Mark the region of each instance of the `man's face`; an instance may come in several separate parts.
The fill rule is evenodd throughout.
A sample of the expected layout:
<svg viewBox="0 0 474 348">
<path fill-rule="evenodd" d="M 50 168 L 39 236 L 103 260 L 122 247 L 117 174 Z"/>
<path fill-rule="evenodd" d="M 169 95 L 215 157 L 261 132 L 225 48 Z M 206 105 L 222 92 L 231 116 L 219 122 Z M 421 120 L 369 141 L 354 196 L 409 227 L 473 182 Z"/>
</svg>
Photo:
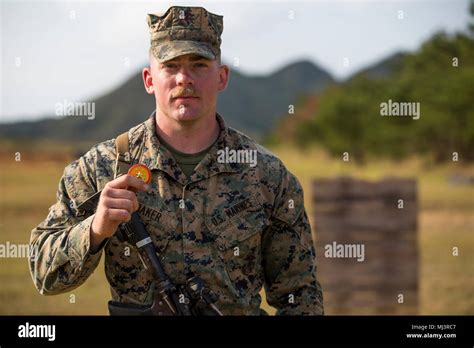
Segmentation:
<svg viewBox="0 0 474 348">
<path fill-rule="evenodd" d="M 155 95 L 157 109 L 163 114 L 179 122 L 195 121 L 205 116 L 214 115 L 216 107 L 217 96 L 220 91 L 224 90 L 227 84 L 229 70 L 227 66 L 220 66 L 217 60 L 210 60 L 194 54 L 187 54 L 162 63 L 160 63 L 151 54 L 150 61 L 150 68 L 143 69 L 143 78 L 147 92 Z"/>
</svg>

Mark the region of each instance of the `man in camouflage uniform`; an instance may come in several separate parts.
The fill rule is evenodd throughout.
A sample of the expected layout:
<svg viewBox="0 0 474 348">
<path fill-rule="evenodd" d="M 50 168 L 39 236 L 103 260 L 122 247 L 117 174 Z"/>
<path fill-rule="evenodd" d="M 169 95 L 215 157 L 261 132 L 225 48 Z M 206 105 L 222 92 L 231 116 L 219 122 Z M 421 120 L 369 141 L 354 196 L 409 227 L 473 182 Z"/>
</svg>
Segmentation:
<svg viewBox="0 0 474 348">
<path fill-rule="evenodd" d="M 150 304 L 154 296 L 155 282 L 142 263 L 137 250 L 120 232 L 120 224 L 129 220 L 132 212 L 138 211 L 162 260 L 166 272 L 175 284 L 183 284 L 190 274 L 198 275 L 218 297 L 216 304 L 223 313 L 229 315 L 261 315 L 259 290 L 264 286 L 268 301 L 281 315 L 323 314 L 322 291 L 316 277 L 315 253 L 301 185 L 277 157 L 245 135 L 227 126 L 216 110 L 217 94 L 227 86 L 229 67 L 220 64 L 220 37 L 223 30 L 222 16 L 213 14 L 200 7 L 175 7 L 160 15 L 147 15 L 151 35 L 150 66 L 142 70 L 146 91 L 156 97 L 156 110 L 148 120 L 128 131 L 129 145 L 128 162 L 145 164 L 152 171 L 152 180 L 149 186 L 129 175 L 117 176 L 115 140 L 106 141 L 95 146 L 83 156 L 66 167 L 60 182 L 56 204 L 52 206 L 46 219 L 32 231 L 31 245 L 39 249 L 38 258 L 29 264 L 35 287 L 44 295 L 54 295 L 70 291 L 84 283 L 98 265 L 101 255 L 105 252 L 105 272 L 110 285 L 113 300 L 133 304 Z M 84 209 L 95 199 L 94 209 Z"/>
</svg>

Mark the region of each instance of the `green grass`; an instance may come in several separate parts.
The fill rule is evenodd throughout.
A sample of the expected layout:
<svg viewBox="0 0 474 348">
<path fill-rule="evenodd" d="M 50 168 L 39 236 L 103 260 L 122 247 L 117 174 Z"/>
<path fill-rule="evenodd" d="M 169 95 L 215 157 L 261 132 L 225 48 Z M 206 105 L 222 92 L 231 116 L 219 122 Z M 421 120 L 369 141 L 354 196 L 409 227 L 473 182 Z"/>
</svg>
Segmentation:
<svg viewBox="0 0 474 348">
<path fill-rule="evenodd" d="M 425 166 L 421 160 L 415 158 L 400 162 L 384 161 L 373 161 L 364 166 L 329 158 L 322 151 L 315 149 L 304 152 L 291 148 L 280 147 L 272 150 L 300 180 L 305 190 L 305 202 L 308 213 L 312 217 L 311 182 L 316 177 L 329 177 L 347 175 L 373 180 L 388 176 L 417 177 L 420 203 L 419 226 L 420 270 L 420 314 L 474 314 L 474 259 L 474 186 L 450 186 L 446 179 L 452 173 L 473 173 L 473 167 L 455 163 L 438 166 Z M 22 155 L 22 162 L 15 162 L 11 153 L 0 156 L 0 243 L 28 243 L 31 230 L 47 216 L 49 206 L 54 203 L 58 182 L 67 161 L 33 161 L 34 156 Z M 29 273 L 26 259 L 2 258 L 0 262 L 0 314 L 107 314 L 107 302 L 110 296 L 102 262 L 84 285 L 67 294 L 49 297 L 40 295 L 34 287 Z M 459 247 L 459 256 L 452 256 L 453 246 Z M 70 302 L 71 294 L 75 295 L 75 303 Z M 264 308 L 273 313 L 273 309 L 264 304 Z"/>
</svg>

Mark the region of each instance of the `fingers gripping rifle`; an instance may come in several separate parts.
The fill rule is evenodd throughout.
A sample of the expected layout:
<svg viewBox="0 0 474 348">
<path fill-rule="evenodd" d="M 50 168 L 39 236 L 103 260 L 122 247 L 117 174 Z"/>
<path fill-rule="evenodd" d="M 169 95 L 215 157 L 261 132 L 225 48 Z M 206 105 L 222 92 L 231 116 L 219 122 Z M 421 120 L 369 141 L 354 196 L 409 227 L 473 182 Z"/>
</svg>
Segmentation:
<svg viewBox="0 0 474 348">
<path fill-rule="evenodd" d="M 127 238 L 136 246 L 146 267 L 150 272 L 157 284 L 156 294 L 151 306 L 145 306 L 109 301 L 108 307 L 111 315 L 182 315 L 186 316 L 199 315 L 207 310 L 216 315 L 223 315 L 215 305 L 216 296 L 211 290 L 205 287 L 201 279 L 196 276 L 189 278 L 185 285 L 175 286 L 164 270 L 151 239 L 137 212 L 132 214 L 130 221 L 122 225 Z"/>
</svg>

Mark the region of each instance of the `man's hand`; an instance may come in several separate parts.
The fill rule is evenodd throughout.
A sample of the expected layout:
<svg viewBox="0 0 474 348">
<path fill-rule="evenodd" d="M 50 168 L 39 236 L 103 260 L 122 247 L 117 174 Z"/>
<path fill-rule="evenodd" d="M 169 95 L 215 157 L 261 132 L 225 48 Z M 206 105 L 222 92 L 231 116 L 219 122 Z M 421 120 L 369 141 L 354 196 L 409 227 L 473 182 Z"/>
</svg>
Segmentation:
<svg viewBox="0 0 474 348">
<path fill-rule="evenodd" d="M 114 235 L 119 225 L 124 222 L 128 222 L 131 218 L 131 214 L 138 210 L 139 206 L 135 191 L 147 191 L 150 187 L 139 179 L 130 175 L 123 175 L 107 183 L 101 193 L 97 209 L 91 226 L 90 237 L 90 250 L 93 254 L 104 240 Z"/>
</svg>

